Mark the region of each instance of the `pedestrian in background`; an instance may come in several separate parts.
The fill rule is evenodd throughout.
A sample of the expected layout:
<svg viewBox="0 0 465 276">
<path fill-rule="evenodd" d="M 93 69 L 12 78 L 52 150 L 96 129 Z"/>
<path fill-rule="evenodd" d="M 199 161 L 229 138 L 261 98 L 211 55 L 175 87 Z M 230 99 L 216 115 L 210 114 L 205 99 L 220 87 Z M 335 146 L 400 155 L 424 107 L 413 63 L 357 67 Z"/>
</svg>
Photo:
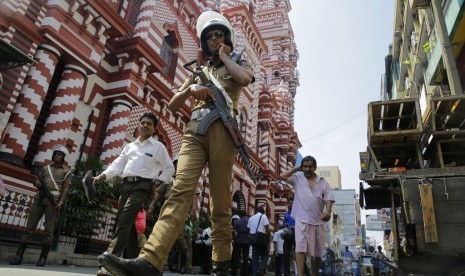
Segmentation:
<svg viewBox="0 0 465 276">
<path fill-rule="evenodd" d="M 240 218 L 234 225 L 234 230 L 236 234 L 233 247 L 233 254 L 231 260 L 231 275 L 236 276 L 240 261 L 241 262 L 240 273 L 241 276 L 249 276 L 249 256 L 250 244 L 249 237 L 248 218 L 245 212 L 240 212 Z"/>
<path fill-rule="evenodd" d="M 151 198 L 150 206 L 155 199 L 156 189 L 161 183 L 169 181 L 174 172 L 174 168 L 169 155 L 164 145 L 153 138 L 154 133 L 157 126 L 158 120 L 154 114 L 150 112 L 146 112 L 139 118 L 139 129 L 140 135 L 135 141 L 126 145 L 119 156 L 110 164 L 108 168 L 99 175 L 94 178 L 93 183 L 96 184 L 103 180 L 107 180 L 119 175 L 123 177 L 123 183 L 120 192 L 120 196 L 118 204 L 118 208 L 116 229 L 113 235 L 107 251 L 118 256 L 137 257 L 140 251 L 137 240 L 138 235 L 135 226 L 135 221 L 138 213 L 143 207 L 146 202 Z M 97 275 L 110 275 L 106 270 L 102 269 L 98 271 Z M 147 216 L 151 216 L 150 208 Z"/>
<path fill-rule="evenodd" d="M 275 266 L 275 276 L 280 276 L 282 275 L 283 267 L 283 251 L 284 241 L 282 237 L 283 232 L 284 234 L 283 228 L 280 229 L 274 233 L 273 238 L 274 248 Z"/>
<path fill-rule="evenodd" d="M 288 210 L 284 217 L 282 225 L 284 233 L 283 234 L 284 243 L 283 248 L 283 274 L 286 276 L 290 276 L 291 258 L 294 254 L 295 242 L 295 222 L 291 215 L 292 209 L 293 201 L 289 201 L 288 206 Z"/>
<path fill-rule="evenodd" d="M 19 245 L 15 258 L 10 263 L 10 265 L 20 265 L 23 259 L 23 255 L 28 245 L 31 241 L 35 230 L 43 215 L 45 218 L 44 243 L 36 266 L 45 266 L 50 248 L 53 242 L 53 237 L 56 219 L 59 211 L 63 208 L 67 197 L 72 177 L 72 170 L 66 165 L 65 158 L 69 153 L 66 147 L 62 145 L 58 145 L 53 148 L 52 159 L 53 163 L 42 168 L 39 173 L 34 185 L 39 191 L 34 197 L 33 203 L 30 207 L 26 227 L 26 234 L 23 234 L 22 241 Z"/>
<path fill-rule="evenodd" d="M 381 273 L 380 272 L 384 267 L 383 261 L 385 261 L 388 259 L 382 251 L 382 246 L 378 246 L 377 248 L 378 250 L 375 254 L 371 259 L 371 263 L 373 264 L 374 274 L 376 276 L 377 276 Z"/>
<path fill-rule="evenodd" d="M 254 243 L 251 238 L 252 252 L 252 274 L 262 276 L 266 274 L 266 269 L 269 257 L 269 243 L 262 244 Z M 263 206 L 259 206 L 257 209 L 257 213 L 249 219 L 248 223 L 248 227 L 250 232 L 250 236 L 256 235 L 260 232 L 270 236 L 269 223 L 268 219 L 265 214 L 265 210 Z"/>
<path fill-rule="evenodd" d="M 291 215 L 295 222 L 296 259 L 299 275 L 304 275 L 304 266 L 306 257 L 311 257 L 311 275 L 317 275 L 322 262 L 322 257 L 325 246 L 325 223 L 331 219 L 332 206 L 335 201 L 333 193 L 329 185 L 326 180 L 315 173 L 317 166 L 317 162 L 315 158 L 311 156 L 306 156 L 302 161 L 300 166 L 287 170 L 280 175 L 279 177 L 295 188 L 294 202 Z"/>
</svg>

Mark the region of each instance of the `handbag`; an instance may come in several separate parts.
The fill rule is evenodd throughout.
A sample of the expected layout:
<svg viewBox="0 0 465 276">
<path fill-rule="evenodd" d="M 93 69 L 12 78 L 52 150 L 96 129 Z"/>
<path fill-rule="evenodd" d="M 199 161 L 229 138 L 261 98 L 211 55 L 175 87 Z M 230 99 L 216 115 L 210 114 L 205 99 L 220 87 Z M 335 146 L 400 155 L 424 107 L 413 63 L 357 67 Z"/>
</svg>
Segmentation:
<svg viewBox="0 0 465 276">
<path fill-rule="evenodd" d="M 268 234 L 261 232 L 258 231 L 258 227 L 260 222 L 263 215 L 262 213 L 258 222 L 255 234 L 251 234 L 250 237 L 250 243 L 255 246 L 260 247 L 266 247 L 268 246 L 270 241 L 270 237 Z"/>
</svg>

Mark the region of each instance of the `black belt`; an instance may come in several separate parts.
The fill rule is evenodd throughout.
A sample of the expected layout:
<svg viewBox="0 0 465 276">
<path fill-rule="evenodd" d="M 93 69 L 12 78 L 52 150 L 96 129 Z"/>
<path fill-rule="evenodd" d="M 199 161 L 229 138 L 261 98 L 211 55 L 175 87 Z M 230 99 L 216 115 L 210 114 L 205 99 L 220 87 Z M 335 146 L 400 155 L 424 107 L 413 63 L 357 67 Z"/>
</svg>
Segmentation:
<svg viewBox="0 0 465 276">
<path fill-rule="evenodd" d="M 153 179 L 146 178 L 135 176 L 128 176 L 123 178 L 123 181 L 131 183 L 134 183 L 142 181 L 153 182 Z"/>
</svg>

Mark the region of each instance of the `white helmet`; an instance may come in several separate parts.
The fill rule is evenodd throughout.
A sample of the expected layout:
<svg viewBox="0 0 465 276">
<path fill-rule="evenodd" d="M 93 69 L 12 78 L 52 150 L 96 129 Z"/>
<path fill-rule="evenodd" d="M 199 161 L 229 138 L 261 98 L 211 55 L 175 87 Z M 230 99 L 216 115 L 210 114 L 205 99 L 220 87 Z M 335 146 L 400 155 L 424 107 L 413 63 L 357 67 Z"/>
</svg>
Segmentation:
<svg viewBox="0 0 465 276">
<path fill-rule="evenodd" d="M 199 36 L 202 52 L 206 55 L 211 56 L 212 54 L 208 49 L 205 37 L 208 31 L 215 28 L 219 28 L 225 32 L 225 44 L 231 47 L 231 51 L 233 50 L 233 46 L 235 42 L 235 34 L 233 29 L 229 21 L 221 14 L 217 12 L 213 11 L 206 11 L 201 14 L 197 20 L 196 29 L 198 38 Z"/>
<path fill-rule="evenodd" d="M 66 158 L 67 155 L 69 155 L 69 152 L 67 148 L 63 145 L 57 145 L 53 147 L 53 152 L 59 151 L 60 152 L 64 154 Z"/>
</svg>

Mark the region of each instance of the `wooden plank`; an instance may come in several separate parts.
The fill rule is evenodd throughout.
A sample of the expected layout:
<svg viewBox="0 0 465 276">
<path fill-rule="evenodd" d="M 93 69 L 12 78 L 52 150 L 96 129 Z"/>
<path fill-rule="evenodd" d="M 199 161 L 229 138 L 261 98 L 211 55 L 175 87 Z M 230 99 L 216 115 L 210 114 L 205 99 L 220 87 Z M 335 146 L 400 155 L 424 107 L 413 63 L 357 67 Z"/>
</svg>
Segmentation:
<svg viewBox="0 0 465 276">
<path fill-rule="evenodd" d="M 394 193 L 393 194 L 394 189 L 394 185 L 392 184 L 390 185 L 391 191 L 391 210 L 395 210 L 391 212 L 391 220 L 393 224 L 393 236 L 395 237 L 394 248 L 394 259 L 397 260 L 399 259 L 399 244 L 400 242 L 399 235 L 397 227 L 398 222 L 397 221 L 396 207 Z"/>
<path fill-rule="evenodd" d="M 436 225 L 436 221 L 434 207 L 433 194 L 432 189 L 433 191 L 433 184 L 419 184 L 419 190 L 421 201 L 423 220 L 425 235 L 425 243 L 438 243 L 438 235 Z"/>
</svg>

